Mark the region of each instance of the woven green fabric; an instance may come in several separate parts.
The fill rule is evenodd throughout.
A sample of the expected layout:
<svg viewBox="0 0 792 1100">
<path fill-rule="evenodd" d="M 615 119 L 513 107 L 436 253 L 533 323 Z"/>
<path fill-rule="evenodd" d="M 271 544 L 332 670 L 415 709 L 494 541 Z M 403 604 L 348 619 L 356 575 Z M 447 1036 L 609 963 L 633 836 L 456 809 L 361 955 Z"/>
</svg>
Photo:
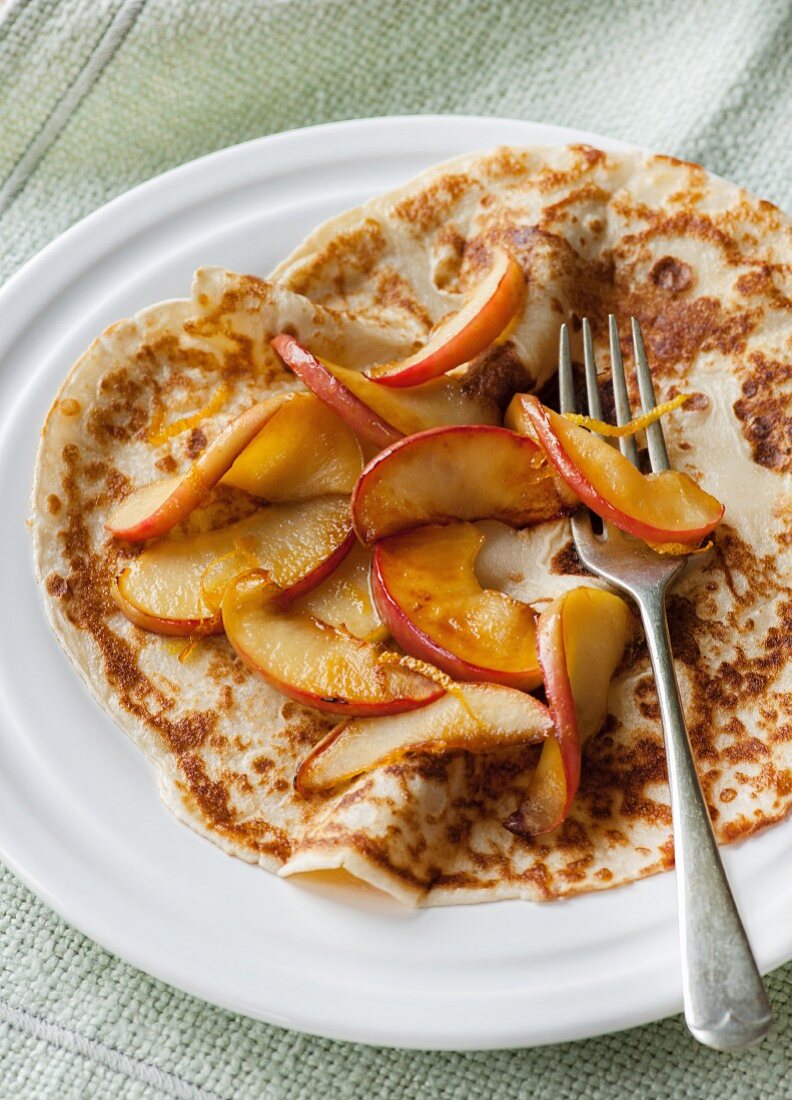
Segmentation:
<svg viewBox="0 0 792 1100">
<path fill-rule="evenodd" d="M 791 205 L 792 10 L 786 0 L 666 0 L 664 4 L 630 2 L 407 0 L 74 0 L 19 0 L 4 7 L 0 1 L 0 280 L 56 235 L 104 201 L 164 169 L 223 146 L 268 133 L 334 119 L 392 113 L 450 112 L 510 115 L 587 128 L 701 162 L 782 205 Z M 479 1054 L 440 1054 L 387 1051 L 308 1038 L 225 1013 L 172 990 L 125 965 L 68 927 L 4 870 L 0 871 L 0 1099 L 39 1097 L 216 1097 L 285 1100 L 314 1097 L 481 1100 L 493 1098 L 772 1097 L 791 1095 L 784 1073 L 792 1061 L 792 965 L 777 971 L 768 982 L 778 1020 L 774 1034 L 759 1050 L 729 1057 L 703 1050 L 688 1037 L 679 1018 L 611 1037 L 538 1050 Z"/>
</svg>

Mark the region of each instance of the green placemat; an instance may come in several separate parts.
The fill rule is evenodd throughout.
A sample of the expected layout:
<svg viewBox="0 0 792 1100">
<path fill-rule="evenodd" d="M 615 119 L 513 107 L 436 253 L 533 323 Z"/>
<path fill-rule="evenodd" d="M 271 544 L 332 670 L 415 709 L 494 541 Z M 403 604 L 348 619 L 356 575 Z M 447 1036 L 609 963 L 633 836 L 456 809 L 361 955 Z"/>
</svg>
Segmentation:
<svg viewBox="0 0 792 1100">
<path fill-rule="evenodd" d="M 792 10 L 786 0 L 573 3 L 373 0 L 70 0 L 0 0 L 0 280 L 82 215 L 147 177 L 206 152 L 259 135 L 334 119 L 394 113 L 448 112 L 508 115 L 586 128 L 694 160 L 781 204 L 790 206 L 792 90 Z M 117 960 L 60 921 L 5 870 L 0 871 L 0 1098 L 207 1097 L 295 1100 L 302 1097 L 487 1100 L 641 1097 L 722 1098 L 790 1096 L 792 965 L 781 969 L 768 981 L 778 1021 L 773 1036 L 760 1049 L 733 1057 L 698 1048 L 678 1018 L 598 1040 L 543 1049 L 482 1054 L 442 1054 L 389 1051 L 308 1038 L 226 1013 L 170 989 Z"/>
</svg>

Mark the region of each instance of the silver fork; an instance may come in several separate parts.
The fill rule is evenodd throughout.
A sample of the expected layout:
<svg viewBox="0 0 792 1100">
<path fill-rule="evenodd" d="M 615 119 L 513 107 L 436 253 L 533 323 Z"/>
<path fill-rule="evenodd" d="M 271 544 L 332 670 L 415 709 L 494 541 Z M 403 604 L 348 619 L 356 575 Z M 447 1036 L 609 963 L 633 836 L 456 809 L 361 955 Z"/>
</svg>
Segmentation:
<svg viewBox="0 0 792 1100">
<path fill-rule="evenodd" d="M 572 530 L 577 553 L 586 567 L 635 601 L 641 614 L 659 699 L 667 758 L 676 859 L 684 1007 L 687 1026 L 698 1041 L 720 1050 L 738 1050 L 760 1042 L 772 1026 L 770 1005 L 724 871 L 693 760 L 675 674 L 665 606 L 667 590 L 686 565 L 686 558 L 661 555 L 607 523 L 600 536 L 594 532 L 588 510 L 582 507 L 572 516 Z M 617 424 L 629 422 L 631 414 L 615 318 L 609 317 L 610 352 Z M 655 408 L 654 389 L 638 321 L 631 319 L 638 384 L 643 413 Z M 559 359 L 560 411 L 576 412 L 568 327 L 562 326 Z M 590 326 L 582 322 L 587 395 L 590 416 L 603 419 Z M 661 424 L 657 421 L 646 430 L 649 459 L 654 473 L 670 468 Z M 620 438 L 620 450 L 633 464 L 639 465 L 634 437 Z"/>
</svg>

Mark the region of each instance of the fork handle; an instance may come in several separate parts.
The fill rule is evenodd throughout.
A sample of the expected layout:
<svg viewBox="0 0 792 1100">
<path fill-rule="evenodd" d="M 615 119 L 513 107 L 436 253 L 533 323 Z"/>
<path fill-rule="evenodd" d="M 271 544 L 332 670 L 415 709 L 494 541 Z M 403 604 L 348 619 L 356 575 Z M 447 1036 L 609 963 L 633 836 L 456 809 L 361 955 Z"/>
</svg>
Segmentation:
<svg viewBox="0 0 792 1100">
<path fill-rule="evenodd" d="M 770 1005 L 722 864 L 694 763 L 675 674 L 665 607 L 665 593 L 661 591 L 654 596 L 638 600 L 657 688 L 666 747 L 676 859 L 685 1023 L 701 1043 L 720 1050 L 739 1050 L 759 1042 L 768 1033 L 771 1023 Z"/>
</svg>

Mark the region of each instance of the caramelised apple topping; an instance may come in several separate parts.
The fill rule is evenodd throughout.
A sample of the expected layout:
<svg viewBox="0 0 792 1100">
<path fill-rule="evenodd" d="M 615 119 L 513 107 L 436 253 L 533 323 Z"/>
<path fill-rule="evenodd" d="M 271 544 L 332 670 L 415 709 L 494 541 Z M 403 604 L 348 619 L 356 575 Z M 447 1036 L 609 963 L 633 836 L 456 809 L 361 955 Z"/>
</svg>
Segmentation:
<svg viewBox="0 0 792 1100">
<path fill-rule="evenodd" d="M 376 543 L 372 571 L 372 587 L 375 603 L 391 634 L 407 653 L 431 663 L 458 680 L 501 683 L 528 691 L 540 685 L 542 677 L 536 652 L 534 614 L 530 607 L 498 591 L 482 588 L 475 575 L 474 564 L 485 537 L 473 524 L 456 523 L 445 526 L 427 526 Z"/>
<path fill-rule="evenodd" d="M 294 783 L 303 794 L 326 790 L 413 752 L 485 751 L 545 741 L 523 803 L 505 824 L 516 836 L 531 837 L 558 827 L 567 815 L 580 781 L 582 746 L 605 722 L 609 685 L 631 633 L 631 615 L 621 598 L 597 588 L 575 588 L 550 604 L 537 620 L 531 606 L 480 584 L 474 568 L 485 537 L 474 521 L 495 520 L 518 528 L 556 518 L 583 502 L 608 521 L 662 549 L 690 553 L 721 519 L 723 507 L 683 473 L 642 474 L 603 439 L 524 394 L 514 397 L 502 428 L 497 407 L 444 373 L 473 357 L 501 333 L 518 309 L 524 287 L 520 268 L 505 253 L 462 310 L 438 328 L 426 347 L 405 361 L 365 374 L 323 362 L 285 333 L 271 343 L 311 392 L 278 396 L 246 410 L 215 439 L 187 473 L 142 487 L 120 504 L 106 526 L 117 537 L 141 540 L 163 535 L 204 501 L 217 481 L 251 495 L 256 512 L 225 527 L 189 536 L 161 538 L 142 551 L 116 580 L 112 597 L 129 620 L 147 630 L 193 637 L 224 631 L 239 657 L 277 691 L 309 707 L 347 718 L 314 748 L 301 765 Z M 362 444 L 384 449 L 362 470 Z M 544 684 L 548 706 L 527 694 Z"/>
<path fill-rule="evenodd" d="M 622 598 L 601 589 L 579 587 L 552 602 L 538 619 L 537 640 L 546 693 L 554 724 L 553 736 L 546 741 L 524 802 L 504 824 L 515 834 L 529 837 L 550 831 L 560 825 L 568 813 L 580 780 L 582 746 L 602 727 L 606 717 L 608 692 L 612 676 L 621 660 L 632 631 L 630 612 Z"/>
<path fill-rule="evenodd" d="M 159 633 L 185 636 L 223 631 L 219 608 L 227 585 L 237 576 L 254 568 L 266 569 L 276 584 L 295 595 L 311 590 L 331 575 L 352 547 L 347 497 L 335 495 L 313 500 L 265 506 L 247 518 L 216 530 L 185 538 L 164 538 L 149 545 L 117 578 L 113 594 L 120 609 L 138 626 Z"/>
<path fill-rule="evenodd" d="M 442 753 L 457 749 L 483 752 L 541 741 L 552 734 L 552 720 L 547 708 L 532 696 L 506 687 L 487 684 L 461 684 L 421 710 L 391 717 L 353 719 L 340 724 L 316 745 L 300 766 L 295 778 L 296 789 L 305 794 L 331 788 L 360 774 L 416 752 Z"/>
<path fill-rule="evenodd" d="M 526 437 L 497 426 L 469 425 L 433 429 L 407 437 L 378 454 L 367 466 L 356 485 L 352 500 L 353 523 L 360 540 L 369 544 L 387 536 L 423 525 L 455 520 L 495 519 L 519 528 L 559 516 L 573 509 L 578 500 L 555 475 L 539 447 Z"/>
<path fill-rule="evenodd" d="M 283 361 L 317 397 L 339 414 L 360 438 L 381 448 L 386 447 L 403 437 L 433 427 L 452 424 L 497 424 L 500 420 L 500 412 L 494 402 L 470 393 L 458 379 L 442 377 L 396 392 L 371 380 L 362 373 L 321 361 L 292 337 L 282 333 L 271 344 Z"/>
<path fill-rule="evenodd" d="M 237 457 L 221 482 L 239 488 L 267 501 L 289 501 L 316 497 L 326 494 L 350 494 L 363 466 L 361 447 L 354 433 L 332 409 L 309 393 L 293 393 L 283 398 L 280 406 L 265 426 Z"/>
<path fill-rule="evenodd" d="M 723 505 L 697 485 L 689 475 L 673 470 L 644 475 L 618 451 L 599 437 L 544 406 L 533 396 L 517 394 L 512 403 L 520 409 L 512 412 L 512 419 L 524 416 L 549 460 L 568 485 L 591 510 L 617 527 L 651 544 L 673 543 L 693 549 L 717 526 L 723 514 Z"/>
<path fill-rule="evenodd" d="M 105 525 L 109 533 L 117 537 L 135 541 L 142 541 L 163 535 L 187 516 L 205 500 L 210 491 L 230 468 L 237 457 L 256 436 L 282 405 L 283 398 L 277 397 L 259 403 L 242 413 L 225 428 L 193 464 L 185 475 L 172 477 L 143 487 L 130 494 L 115 508 Z"/>
<path fill-rule="evenodd" d="M 228 639 L 240 658 L 279 692 L 318 710 L 354 716 L 393 714 L 422 707 L 443 695 L 445 689 L 425 676 L 395 661 L 383 661 L 385 651 L 381 645 L 364 641 L 307 614 L 289 607 L 282 591 L 262 572 L 256 571 L 237 579 L 227 588 L 222 604 L 222 619 Z"/>
<path fill-rule="evenodd" d="M 291 605 L 293 610 L 303 612 L 361 639 L 368 641 L 385 641 L 389 636 L 389 631 L 382 621 L 375 607 L 371 593 L 370 582 L 371 551 L 356 542 L 351 551 L 323 582 Z"/>
<path fill-rule="evenodd" d="M 471 360 L 503 334 L 521 306 L 525 290 L 525 279 L 519 264 L 506 252 L 499 250 L 494 255 L 491 269 L 460 310 L 447 318 L 437 326 L 427 344 L 419 351 L 405 360 L 376 367 L 368 375 L 382 385 L 396 388 L 411 387 L 425 382 Z"/>
</svg>

